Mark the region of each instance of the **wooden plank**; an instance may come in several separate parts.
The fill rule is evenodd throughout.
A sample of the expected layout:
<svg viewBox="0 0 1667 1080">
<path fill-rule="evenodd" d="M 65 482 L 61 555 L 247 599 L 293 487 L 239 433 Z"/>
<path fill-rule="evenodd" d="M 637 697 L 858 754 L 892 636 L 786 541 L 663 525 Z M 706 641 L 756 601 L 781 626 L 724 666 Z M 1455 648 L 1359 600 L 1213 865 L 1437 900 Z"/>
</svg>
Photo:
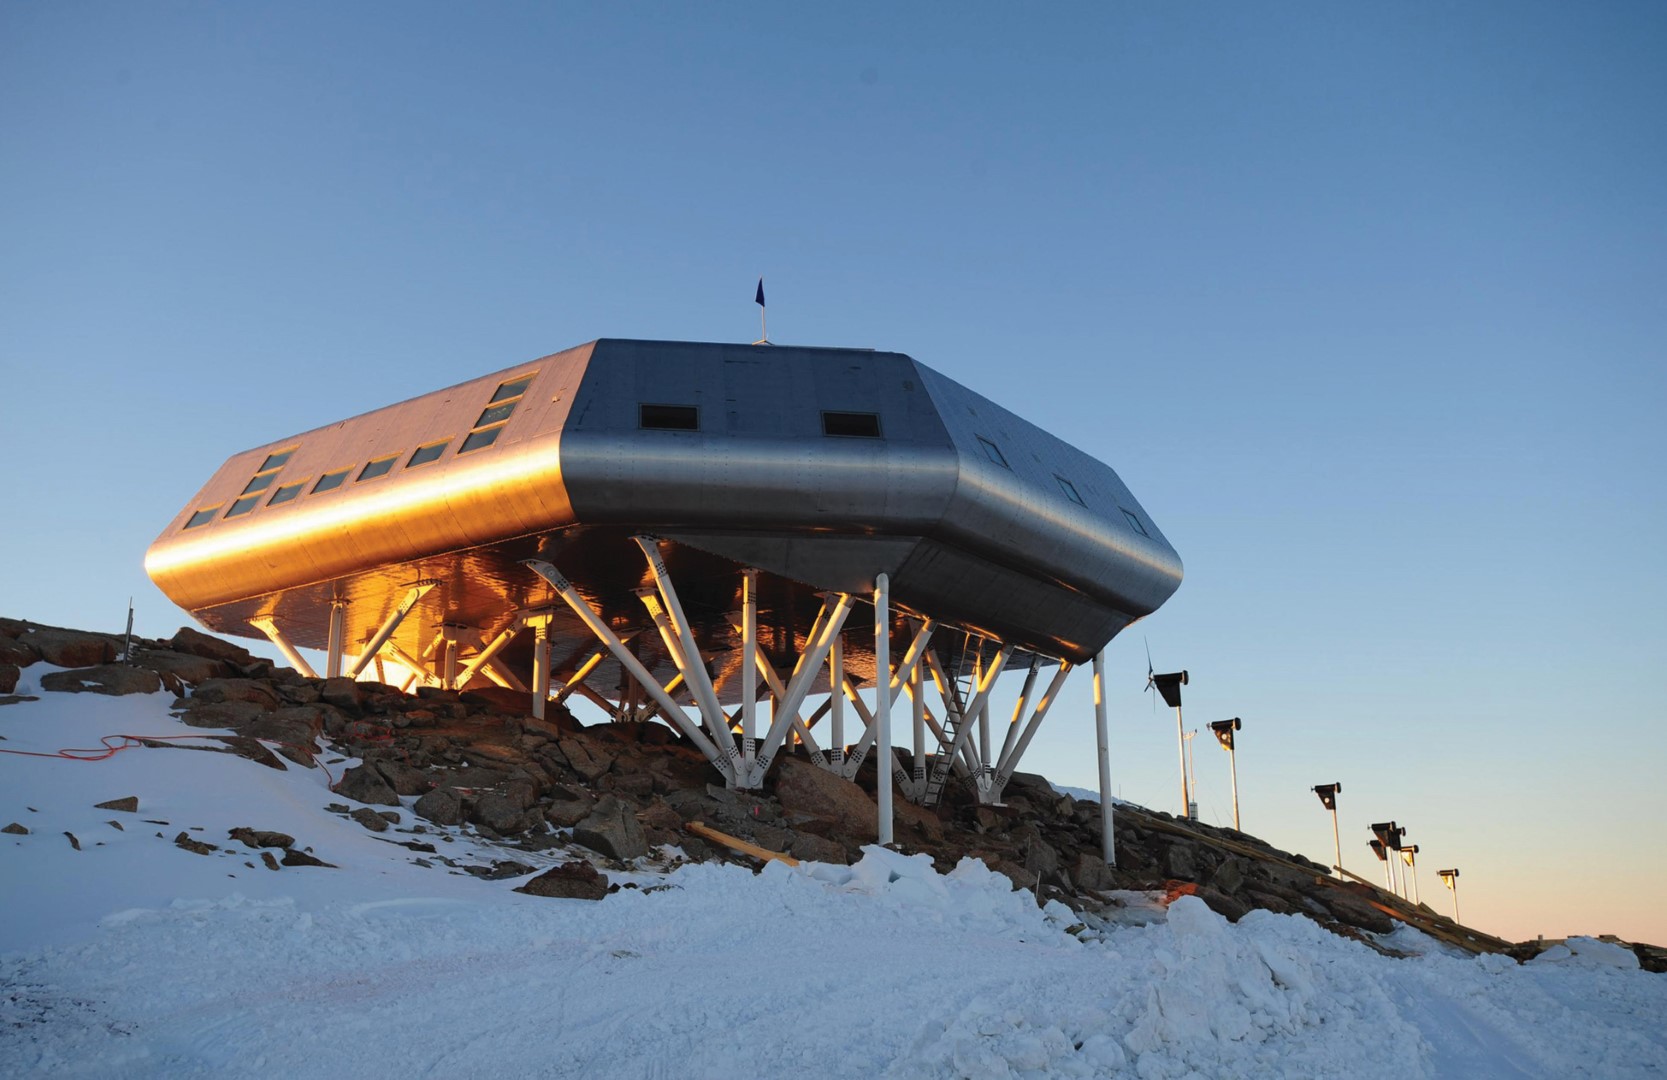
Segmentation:
<svg viewBox="0 0 1667 1080">
<path fill-rule="evenodd" d="M 800 861 L 787 854 L 770 850 L 710 827 L 700 822 L 690 822 L 685 825 L 686 830 L 700 837 L 713 841 L 733 850 L 764 861 L 780 861 L 790 866 L 798 866 Z"/>
</svg>

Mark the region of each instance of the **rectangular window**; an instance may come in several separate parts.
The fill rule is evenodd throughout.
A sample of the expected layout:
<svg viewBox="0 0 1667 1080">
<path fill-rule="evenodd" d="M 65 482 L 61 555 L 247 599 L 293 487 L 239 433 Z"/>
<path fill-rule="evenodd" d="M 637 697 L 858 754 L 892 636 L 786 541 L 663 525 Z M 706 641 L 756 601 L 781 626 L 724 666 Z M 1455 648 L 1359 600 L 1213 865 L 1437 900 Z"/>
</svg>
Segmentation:
<svg viewBox="0 0 1667 1080">
<path fill-rule="evenodd" d="M 1139 519 L 1134 513 L 1125 508 L 1119 507 L 1119 508 L 1129 523 L 1137 532 L 1144 536 L 1149 536 L 1148 532 Z"/>
<path fill-rule="evenodd" d="M 279 505 L 296 499 L 301 493 L 305 485 L 305 480 L 284 485 L 278 488 L 268 501 L 267 506 Z"/>
<path fill-rule="evenodd" d="M 439 459 L 449 444 L 449 439 L 416 448 L 407 463 L 407 468 L 419 466 Z"/>
<path fill-rule="evenodd" d="M 240 516 L 253 510 L 259 502 L 259 494 L 242 496 L 232 504 L 225 517 L 230 518 Z"/>
<path fill-rule="evenodd" d="M 351 467 L 323 474 L 311 491 L 315 494 L 333 490 L 341 486 L 352 471 Z"/>
<path fill-rule="evenodd" d="M 464 441 L 457 453 L 462 454 L 490 446 L 494 443 L 504 428 L 500 426 L 487 429 L 473 431 Z"/>
<path fill-rule="evenodd" d="M 1072 483 L 1068 480 L 1056 474 L 1055 477 L 1061 489 L 1068 498 L 1079 505 L 1085 505 L 1084 501 Z"/>
<path fill-rule="evenodd" d="M 264 490 L 271 485 L 276 475 L 276 471 L 258 475 L 251 480 L 241 494 L 247 494 L 259 492 Z"/>
<path fill-rule="evenodd" d="M 398 454 L 369 461 L 357 478 L 356 482 L 361 482 L 383 476 L 392 470 L 397 460 Z"/>
<path fill-rule="evenodd" d="M 697 406 L 681 405 L 639 404 L 639 427 L 645 429 L 668 430 L 699 430 L 699 415 Z"/>
<path fill-rule="evenodd" d="M 501 404 L 489 406 L 478 418 L 473 427 L 478 428 L 487 426 L 507 420 L 520 402 L 516 400 Z"/>
<path fill-rule="evenodd" d="M 821 415 L 824 434 L 828 436 L 846 437 L 881 438 L 880 420 L 877 413 L 823 411 Z"/>
<path fill-rule="evenodd" d="M 193 514 L 184 525 L 185 529 L 195 528 L 206 524 L 213 520 L 221 507 L 217 505 L 209 508 L 200 509 Z"/>
<path fill-rule="evenodd" d="M 1010 469 L 1010 465 L 999 447 L 993 442 L 981 436 L 976 436 L 988 459 L 1002 467 Z"/>
<path fill-rule="evenodd" d="M 278 469 L 285 465 L 294 453 L 294 447 L 269 455 L 258 471 L 263 473 L 269 471 Z"/>
<path fill-rule="evenodd" d="M 536 371 L 512 381 L 501 384 L 490 400 L 491 404 L 519 397 L 524 393 L 536 375 Z"/>
</svg>

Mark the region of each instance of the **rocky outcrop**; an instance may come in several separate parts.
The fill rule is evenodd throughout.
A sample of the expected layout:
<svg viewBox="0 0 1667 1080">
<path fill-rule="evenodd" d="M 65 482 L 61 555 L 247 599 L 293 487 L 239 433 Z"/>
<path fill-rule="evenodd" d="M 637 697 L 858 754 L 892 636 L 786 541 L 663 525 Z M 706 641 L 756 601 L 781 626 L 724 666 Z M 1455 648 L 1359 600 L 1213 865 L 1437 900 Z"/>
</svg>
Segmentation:
<svg viewBox="0 0 1667 1080">
<path fill-rule="evenodd" d="M 588 863 L 575 861 L 563 864 L 535 877 L 518 887 L 515 891 L 535 896 L 592 900 L 601 900 L 609 893 L 610 887 L 607 879 Z"/>
<path fill-rule="evenodd" d="M 588 816 L 574 827 L 573 836 L 575 842 L 614 859 L 628 861 L 647 854 L 648 847 L 644 833 L 633 811 L 616 797 L 611 795 L 602 797 Z"/>
<path fill-rule="evenodd" d="M 76 693 L 85 692 L 114 696 L 155 693 L 162 689 L 161 679 L 155 672 L 117 664 L 102 664 L 98 666 L 46 673 L 40 677 L 41 690 Z"/>
</svg>

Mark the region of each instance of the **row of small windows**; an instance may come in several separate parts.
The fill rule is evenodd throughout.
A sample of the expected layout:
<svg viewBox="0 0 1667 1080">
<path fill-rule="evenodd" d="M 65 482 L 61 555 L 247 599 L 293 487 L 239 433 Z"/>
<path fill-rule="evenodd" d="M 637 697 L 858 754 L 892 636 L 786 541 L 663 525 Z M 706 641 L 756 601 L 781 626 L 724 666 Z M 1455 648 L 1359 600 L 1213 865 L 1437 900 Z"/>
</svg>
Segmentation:
<svg viewBox="0 0 1667 1080">
<path fill-rule="evenodd" d="M 993 441 L 982 436 L 975 436 L 988 459 L 998 466 L 1011 470 L 1011 466 L 999 446 Z M 1086 507 L 1085 501 L 1072 482 L 1063 476 L 1054 473 L 1054 477 L 1063 494 L 1074 503 Z M 1150 536 L 1137 515 L 1120 505 L 1120 510 L 1132 528 L 1143 536 Z"/>
<path fill-rule="evenodd" d="M 499 386 L 457 451 L 461 454 L 490 446 L 495 442 L 535 376 L 534 372 Z M 259 470 L 224 514 L 224 518 L 243 516 L 256 508 L 296 449 L 292 447 L 268 456 Z M 417 446 L 404 464 L 409 469 L 435 462 L 444 454 L 452 440 L 448 438 Z M 376 479 L 393 472 L 402 454 L 396 453 L 369 460 L 358 472 L 355 483 Z M 322 473 L 307 493 L 316 495 L 342 487 L 353 472 L 353 466 Z M 265 501 L 268 506 L 282 505 L 301 497 L 309 481 L 302 480 L 279 485 Z M 220 515 L 220 504 L 196 510 L 183 527 L 189 529 L 208 524 Z"/>
<path fill-rule="evenodd" d="M 699 407 L 690 405 L 657 404 L 643 403 L 639 406 L 639 429 L 655 430 L 700 431 Z M 832 437 L 882 438 L 879 414 L 875 413 L 832 411 L 822 411 L 821 418 L 824 435 Z"/>
</svg>

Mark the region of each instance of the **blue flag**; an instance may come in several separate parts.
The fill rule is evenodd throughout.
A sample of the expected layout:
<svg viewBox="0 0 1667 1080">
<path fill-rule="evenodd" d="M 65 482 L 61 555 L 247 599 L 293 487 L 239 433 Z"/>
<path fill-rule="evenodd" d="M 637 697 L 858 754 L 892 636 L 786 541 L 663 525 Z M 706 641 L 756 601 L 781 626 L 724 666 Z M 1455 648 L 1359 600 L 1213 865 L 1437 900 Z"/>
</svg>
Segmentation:
<svg viewBox="0 0 1667 1080">
<path fill-rule="evenodd" d="M 765 297 L 763 285 L 763 278 L 760 276 L 755 297 L 755 303 L 762 307 L 765 306 Z"/>
</svg>

